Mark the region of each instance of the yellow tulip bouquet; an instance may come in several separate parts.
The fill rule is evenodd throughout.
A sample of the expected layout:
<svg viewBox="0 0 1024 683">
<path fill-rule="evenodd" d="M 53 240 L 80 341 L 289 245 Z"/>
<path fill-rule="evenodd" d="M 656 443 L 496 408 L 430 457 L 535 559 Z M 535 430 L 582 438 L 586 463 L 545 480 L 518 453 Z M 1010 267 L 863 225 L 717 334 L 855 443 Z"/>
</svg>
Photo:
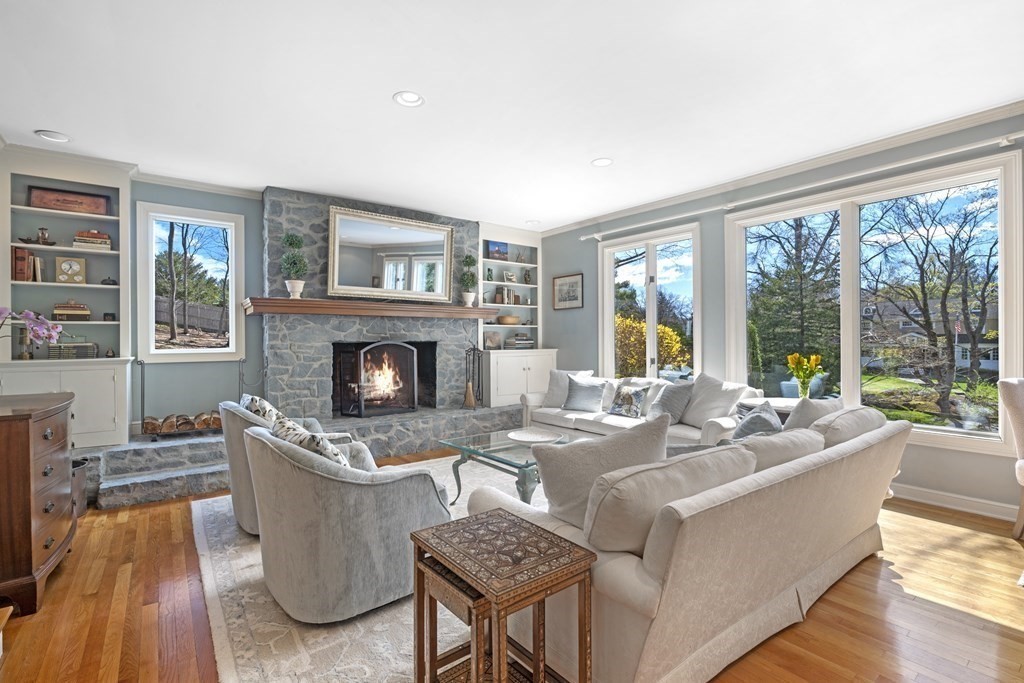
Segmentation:
<svg viewBox="0 0 1024 683">
<path fill-rule="evenodd" d="M 787 356 L 788 368 L 798 383 L 798 394 L 800 398 L 804 398 L 809 397 L 811 381 L 815 376 L 824 374 L 824 370 L 821 366 L 821 356 L 812 354 L 808 358 L 804 358 L 800 353 L 794 353 Z"/>
</svg>

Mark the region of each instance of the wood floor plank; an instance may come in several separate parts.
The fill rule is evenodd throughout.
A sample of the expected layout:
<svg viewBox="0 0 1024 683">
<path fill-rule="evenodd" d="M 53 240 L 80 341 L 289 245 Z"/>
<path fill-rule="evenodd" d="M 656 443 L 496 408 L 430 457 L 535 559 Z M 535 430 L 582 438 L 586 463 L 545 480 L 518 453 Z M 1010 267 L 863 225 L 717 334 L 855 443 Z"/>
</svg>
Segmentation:
<svg viewBox="0 0 1024 683">
<path fill-rule="evenodd" d="M 121 651 L 124 640 L 124 624 L 127 607 L 133 565 L 129 563 L 121 564 L 118 568 L 108 616 L 108 621 L 102 648 L 98 680 L 101 683 L 112 683 L 117 681 L 121 656 Z"/>
<path fill-rule="evenodd" d="M 159 605 L 154 602 L 143 606 L 142 615 L 138 681 L 142 683 L 151 683 L 159 680 L 159 635 L 158 631 Z"/>
</svg>

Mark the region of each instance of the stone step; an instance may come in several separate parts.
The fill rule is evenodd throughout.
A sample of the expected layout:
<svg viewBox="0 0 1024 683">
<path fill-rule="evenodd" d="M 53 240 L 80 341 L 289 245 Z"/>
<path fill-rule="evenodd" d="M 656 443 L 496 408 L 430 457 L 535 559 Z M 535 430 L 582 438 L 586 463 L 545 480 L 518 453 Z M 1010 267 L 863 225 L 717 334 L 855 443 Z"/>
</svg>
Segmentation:
<svg viewBox="0 0 1024 683">
<path fill-rule="evenodd" d="M 97 506 L 100 510 L 219 491 L 227 490 L 229 486 L 228 466 L 226 462 L 183 468 L 176 470 L 133 475 L 110 478 L 106 477 L 101 480 L 97 497 Z"/>
<path fill-rule="evenodd" d="M 102 456 L 101 479 L 105 480 L 122 477 L 159 472 L 170 472 L 192 467 L 198 467 L 226 462 L 226 452 L 222 435 L 161 440 L 154 442 L 147 437 L 136 437 L 127 445 L 107 448 Z"/>
</svg>

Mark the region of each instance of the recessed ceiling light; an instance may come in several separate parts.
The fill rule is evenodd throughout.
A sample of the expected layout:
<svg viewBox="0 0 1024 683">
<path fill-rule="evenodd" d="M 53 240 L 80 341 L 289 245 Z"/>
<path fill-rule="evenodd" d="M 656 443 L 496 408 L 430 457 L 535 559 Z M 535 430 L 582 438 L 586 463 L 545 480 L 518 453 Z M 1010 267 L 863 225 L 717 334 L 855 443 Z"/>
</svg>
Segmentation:
<svg viewBox="0 0 1024 683">
<path fill-rule="evenodd" d="M 41 138 L 51 142 L 66 143 L 71 141 L 70 137 L 60 132 L 51 130 L 40 129 L 33 132 Z"/>
<path fill-rule="evenodd" d="M 540 224 L 540 221 L 531 219 L 532 220 L 526 220 L 524 224 L 534 226 Z"/>
<path fill-rule="evenodd" d="M 393 98 L 395 102 L 403 106 L 410 107 L 417 107 L 422 105 L 425 103 L 425 99 L 417 93 L 412 91 L 401 91 L 394 93 Z"/>
<path fill-rule="evenodd" d="M 610 158 L 596 158 L 590 162 L 592 166 L 599 167 L 606 167 L 611 165 L 615 162 Z"/>
<path fill-rule="evenodd" d="M 398 230 L 401 228 L 394 226 L 390 226 L 390 229 L 393 230 Z"/>
</svg>

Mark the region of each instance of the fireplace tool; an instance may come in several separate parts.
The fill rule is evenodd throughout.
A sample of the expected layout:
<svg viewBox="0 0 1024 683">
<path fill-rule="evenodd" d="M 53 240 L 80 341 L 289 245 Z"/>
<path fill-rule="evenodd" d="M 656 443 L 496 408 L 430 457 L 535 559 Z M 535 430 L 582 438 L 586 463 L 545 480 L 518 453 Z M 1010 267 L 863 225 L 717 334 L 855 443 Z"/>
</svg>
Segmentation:
<svg viewBox="0 0 1024 683">
<path fill-rule="evenodd" d="M 474 343 L 466 352 L 465 368 L 466 374 L 466 391 L 464 401 L 462 408 L 476 410 L 477 406 L 482 403 L 482 384 L 481 384 L 483 352 Z"/>
</svg>

